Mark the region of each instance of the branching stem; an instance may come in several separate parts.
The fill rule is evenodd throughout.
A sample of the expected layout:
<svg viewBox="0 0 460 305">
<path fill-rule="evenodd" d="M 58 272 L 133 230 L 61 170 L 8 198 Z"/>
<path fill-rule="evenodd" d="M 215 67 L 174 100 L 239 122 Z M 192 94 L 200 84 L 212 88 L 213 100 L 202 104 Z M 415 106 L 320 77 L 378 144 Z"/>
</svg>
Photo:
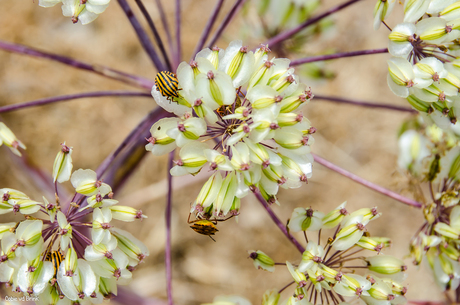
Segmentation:
<svg viewBox="0 0 460 305">
<path fill-rule="evenodd" d="M 148 79 L 133 75 L 100 65 L 93 65 L 60 55 L 37 50 L 26 46 L 7 42 L 0 40 L 0 49 L 14 53 L 28 55 L 34 57 L 49 59 L 75 68 L 88 71 L 135 86 L 147 89 L 152 89 L 154 82 Z"/>
<path fill-rule="evenodd" d="M 256 187 L 253 192 L 255 196 L 265 209 L 267 211 L 271 218 L 283 233 L 294 245 L 302 254 L 305 250 L 304 247 L 291 235 L 288 232 L 286 227 L 277 216 L 270 207 L 266 201 L 262 196 L 260 192 Z"/>
<path fill-rule="evenodd" d="M 118 0 L 118 2 L 131 24 L 143 48 L 151 60 L 158 71 L 166 70 L 165 64 L 159 59 L 158 55 L 147 34 L 134 14 L 131 8 L 126 0 Z"/>
<path fill-rule="evenodd" d="M 386 196 L 387 196 L 403 203 L 417 208 L 421 208 L 422 204 L 412 199 L 410 199 L 387 189 L 380 186 L 362 178 L 352 173 L 347 171 L 340 167 L 322 158 L 317 155 L 313 154 L 315 161 L 320 164 L 346 177 L 367 187 Z"/>
<path fill-rule="evenodd" d="M 57 96 L 35 100 L 33 101 L 21 103 L 0 107 L 0 113 L 19 110 L 21 109 L 35 107 L 58 102 L 62 102 L 72 100 L 86 98 L 101 97 L 105 97 L 109 96 L 114 97 L 123 97 L 127 96 L 136 97 L 151 97 L 150 93 L 143 92 L 127 91 L 98 91 L 94 92 L 91 92 Z"/>
<path fill-rule="evenodd" d="M 344 104 L 348 104 L 358 106 L 372 108 L 382 109 L 393 110 L 411 113 L 415 114 L 419 112 L 415 110 L 407 107 L 392 105 L 382 104 L 370 102 L 355 100 L 348 99 L 337 97 L 318 95 L 314 94 L 314 100 L 320 99 L 321 100 L 336 102 Z"/>
<path fill-rule="evenodd" d="M 350 0 L 346 2 L 330 9 L 323 13 L 317 16 L 307 20 L 299 25 L 289 30 L 282 32 L 268 40 L 265 44 L 266 45 L 268 44 L 269 47 L 272 47 L 285 40 L 289 38 L 302 30 L 307 27 L 320 21 L 325 18 L 351 5 L 361 0 Z"/>
<path fill-rule="evenodd" d="M 382 49 L 365 50 L 346 52 L 331 54 L 315 56 L 307 57 L 299 59 L 293 60 L 291 61 L 290 66 L 295 66 L 308 63 L 322 61 L 342 58 L 358 56 L 384 53 L 388 53 L 388 49 L 386 48 L 380 48 Z"/>
</svg>

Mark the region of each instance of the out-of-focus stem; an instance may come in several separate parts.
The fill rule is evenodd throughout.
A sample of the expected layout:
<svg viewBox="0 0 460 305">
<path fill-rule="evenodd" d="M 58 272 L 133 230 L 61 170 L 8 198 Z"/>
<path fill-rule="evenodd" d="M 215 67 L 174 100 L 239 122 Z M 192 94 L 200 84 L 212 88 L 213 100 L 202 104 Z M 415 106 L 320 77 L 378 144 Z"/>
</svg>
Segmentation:
<svg viewBox="0 0 460 305">
<path fill-rule="evenodd" d="M 314 100 L 318 100 L 317 99 L 347 104 L 359 106 L 373 108 L 385 109 L 389 110 L 393 110 L 412 113 L 413 113 L 415 114 L 419 112 L 415 110 L 408 107 L 399 106 L 393 105 L 381 104 L 355 100 L 348 99 L 337 97 L 327 96 L 314 94 Z"/>
<path fill-rule="evenodd" d="M 270 207 L 266 201 L 262 196 L 259 190 L 259 189 L 256 188 L 253 192 L 255 196 L 265 209 L 268 213 L 272 219 L 282 232 L 294 245 L 302 254 L 305 250 L 305 249 L 293 236 L 289 234 L 286 227 L 277 216 Z"/>
<path fill-rule="evenodd" d="M 167 175 L 168 185 L 167 202 L 165 212 L 166 234 L 165 257 L 166 280 L 167 284 L 167 289 L 168 305 L 173 305 L 172 288 L 172 271 L 171 248 L 171 222 L 172 200 L 172 192 L 173 194 L 172 185 L 172 176 L 169 171 L 173 167 L 174 163 L 173 164 L 174 156 L 174 151 L 169 153 L 168 166 L 168 171 Z"/>
<path fill-rule="evenodd" d="M 143 3 L 142 0 L 136 0 L 136 2 L 139 8 L 146 19 L 153 34 L 156 42 L 164 59 L 164 61 L 168 69 L 170 70 L 172 69 L 171 64 L 169 57 L 166 52 L 163 42 L 151 17 Z"/>
<path fill-rule="evenodd" d="M 99 65 L 93 65 L 60 55 L 37 50 L 26 46 L 2 41 L 0 41 L 0 49 L 15 53 L 27 55 L 34 57 L 49 59 L 79 69 L 88 71 L 135 86 L 147 89 L 152 89 L 154 82 L 151 80 L 116 70 L 111 68 Z"/>
<path fill-rule="evenodd" d="M 109 167 L 122 150 L 126 147 L 132 142 L 136 141 L 140 134 L 147 129 L 149 129 L 152 124 L 161 118 L 168 114 L 163 108 L 159 107 L 149 113 L 129 134 L 117 148 L 102 162 L 96 171 L 98 179 L 101 179 L 105 172 Z"/>
<path fill-rule="evenodd" d="M 197 54 L 203 47 L 205 43 L 209 36 L 209 34 L 216 20 L 218 15 L 221 10 L 224 0 L 218 0 L 210 17 L 205 27 L 202 32 L 201 36 L 197 44 L 193 53 L 192 54 L 192 59 L 194 58 L 195 54 Z"/>
<path fill-rule="evenodd" d="M 295 66 L 307 63 L 322 61 L 342 58 L 358 56 L 375 54 L 388 53 L 388 49 L 386 48 L 380 48 L 382 49 L 364 50 L 338 53 L 325 55 L 314 56 L 293 60 L 291 61 L 290 66 Z"/>
<path fill-rule="evenodd" d="M 170 31 L 168 23 L 166 19 L 166 14 L 162 5 L 161 0 L 155 0 L 158 10 L 166 36 L 168 41 L 169 49 L 172 53 L 174 49 L 172 40 L 171 31 Z"/>
<path fill-rule="evenodd" d="M 324 18 L 345 8 L 354 3 L 355 3 L 361 0 L 350 0 L 342 4 L 332 8 L 321 14 L 317 16 L 307 20 L 299 25 L 289 30 L 282 32 L 268 40 L 265 44 L 272 47 L 285 40 L 289 38 L 302 30 L 307 27 L 318 22 Z"/>
<path fill-rule="evenodd" d="M 384 195 L 394 199 L 403 203 L 417 208 L 421 208 L 422 204 L 412 199 L 410 199 L 387 189 L 380 186 L 362 178 L 352 173 L 347 171 L 340 167 L 322 158 L 317 155 L 313 154 L 314 160 L 318 163 L 346 177 L 367 187 Z"/>
<path fill-rule="evenodd" d="M 150 93 L 143 92 L 127 91 L 95 91 L 97 92 L 92 92 L 73 94 L 61 96 L 57 96 L 35 100 L 33 101 L 4 106 L 0 108 L 0 113 L 19 110 L 21 109 L 33 107 L 40 106 L 52 103 L 60 102 L 78 99 L 84 98 L 103 97 L 111 96 L 112 97 L 123 97 L 127 96 L 136 97 L 151 97 Z"/>
<path fill-rule="evenodd" d="M 162 71 L 166 69 L 165 64 L 160 60 L 158 55 L 147 34 L 143 28 L 134 14 L 131 8 L 126 0 L 118 0 L 118 2 L 131 24 L 138 37 L 139 41 L 149 57 L 158 71 Z"/>
<path fill-rule="evenodd" d="M 176 42 L 176 48 L 174 68 L 176 70 L 181 60 L 182 51 L 181 48 L 181 0 L 176 0 L 175 18 L 175 22 L 176 36 L 175 34 Z"/>
<path fill-rule="evenodd" d="M 214 35 L 208 45 L 211 48 L 217 41 L 220 37 L 222 33 L 231 21 L 242 5 L 246 0 L 236 0 L 235 3 L 214 34 Z"/>
</svg>

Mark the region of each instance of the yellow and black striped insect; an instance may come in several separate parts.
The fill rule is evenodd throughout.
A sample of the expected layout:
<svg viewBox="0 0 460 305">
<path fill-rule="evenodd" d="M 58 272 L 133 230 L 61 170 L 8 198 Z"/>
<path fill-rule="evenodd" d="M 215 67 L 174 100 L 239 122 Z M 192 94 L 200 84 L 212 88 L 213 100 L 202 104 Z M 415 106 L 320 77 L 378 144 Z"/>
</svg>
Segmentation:
<svg viewBox="0 0 460 305">
<path fill-rule="evenodd" d="M 215 233 L 219 231 L 216 226 L 218 221 L 225 221 L 231 218 L 236 215 L 233 215 L 225 219 L 216 219 L 218 218 L 213 219 L 205 218 L 198 216 L 198 219 L 191 221 L 190 220 L 190 215 L 192 214 L 189 214 L 188 221 L 189 224 L 193 224 L 190 227 L 196 232 L 200 234 L 209 236 L 213 241 L 215 241 L 212 237 L 211 235 L 215 235 Z"/>
<path fill-rule="evenodd" d="M 178 87 L 178 80 L 175 74 L 171 72 L 167 71 L 162 71 L 156 74 L 155 80 L 156 90 L 160 92 L 163 97 L 164 95 L 167 99 L 172 101 L 174 97 L 178 98 L 179 97 L 178 92 L 179 88 Z"/>
<path fill-rule="evenodd" d="M 59 269 L 59 267 L 61 263 L 64 258 L 60 251 L 59 250 L 57 251 L 48 252 L 45 260 L 48 261 L 52 262 L 54 269 L 54 274 L 53 278 L 56 279 L 57 277 L 57 273 Z"/>
</svg>

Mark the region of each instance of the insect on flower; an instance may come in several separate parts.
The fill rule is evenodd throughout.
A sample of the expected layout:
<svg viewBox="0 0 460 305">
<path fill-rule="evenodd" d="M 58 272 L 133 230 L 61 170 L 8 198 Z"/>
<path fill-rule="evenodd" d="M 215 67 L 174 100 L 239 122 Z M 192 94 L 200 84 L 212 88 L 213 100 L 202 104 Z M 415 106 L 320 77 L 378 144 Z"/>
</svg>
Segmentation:
<svg viewBox="0 0 460 305">
<path fill-rule="evenodd" d="M 178 80 L 175 74 L 171 72 L 167 71 L 161 71 L 156 75 L 155 80 L 155 82 L 156 90 L 160 92 L 162 96 L 164 96 L 168 99 L 172 101 L 173 96 L 174 97 L 179 97 L 178 92 Z"/>
<path fill-rule="evenodd" d="M 215 233 L 219 231 L 218 230 L 216 226 L 218 221 L 226 221 L 236 215 L 233 215 L 224 219 L 218 219 L 216 218 L 212 219 L 206 218 L 202 216 L 197 216 L 198 219 L 192 220 L 191 222 L 190 217 L 191 213 L 190 212 L 187 222 L 190 224 L 194 224 L 190 226 L 194 231 L 200 234 L 209 236 L 213 241 L 215 241 L 212 237 L 211 235 L 215 235 Z"/>
<path fill-rule="evenodd" d="M 59 269 L 59 267 L 64 258 L 59 249 L 56 251 L 48 252 L 46 256 L 45 260 L 48 261 L 52 262 L 54 269 L 54 274 L 53 278 L 56 279 L 57 277 L 57 273 Z"/>
</svg>

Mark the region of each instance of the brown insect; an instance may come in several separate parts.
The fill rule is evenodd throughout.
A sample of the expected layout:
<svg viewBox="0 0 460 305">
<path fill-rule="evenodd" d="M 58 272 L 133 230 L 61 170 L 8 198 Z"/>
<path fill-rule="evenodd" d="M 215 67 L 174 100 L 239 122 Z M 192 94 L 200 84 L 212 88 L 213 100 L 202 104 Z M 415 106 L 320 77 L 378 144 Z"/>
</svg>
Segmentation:
<svg viewBox="0 0 460 305">
<path fill-rule="evenodd" d="M 235 216 L 236 215 L 233 215 L 227 218 L 223 219 L 216 219 L 218 218 L 211 219 L 200 216 L 197 216 L 198 219 L 192 220 L 191 222 L 190 217 L 191 213 L 190 212 L 187 222 L 193 225 L 189 226 L 196 232 L 200 234 L 209 236 L 213 241 L 215 241 L 212 237 L 211 235 L 215 235 L 215 233 L 219 231 L 216 226 L 218 222 L 225 221 Z"/>
</svg>

